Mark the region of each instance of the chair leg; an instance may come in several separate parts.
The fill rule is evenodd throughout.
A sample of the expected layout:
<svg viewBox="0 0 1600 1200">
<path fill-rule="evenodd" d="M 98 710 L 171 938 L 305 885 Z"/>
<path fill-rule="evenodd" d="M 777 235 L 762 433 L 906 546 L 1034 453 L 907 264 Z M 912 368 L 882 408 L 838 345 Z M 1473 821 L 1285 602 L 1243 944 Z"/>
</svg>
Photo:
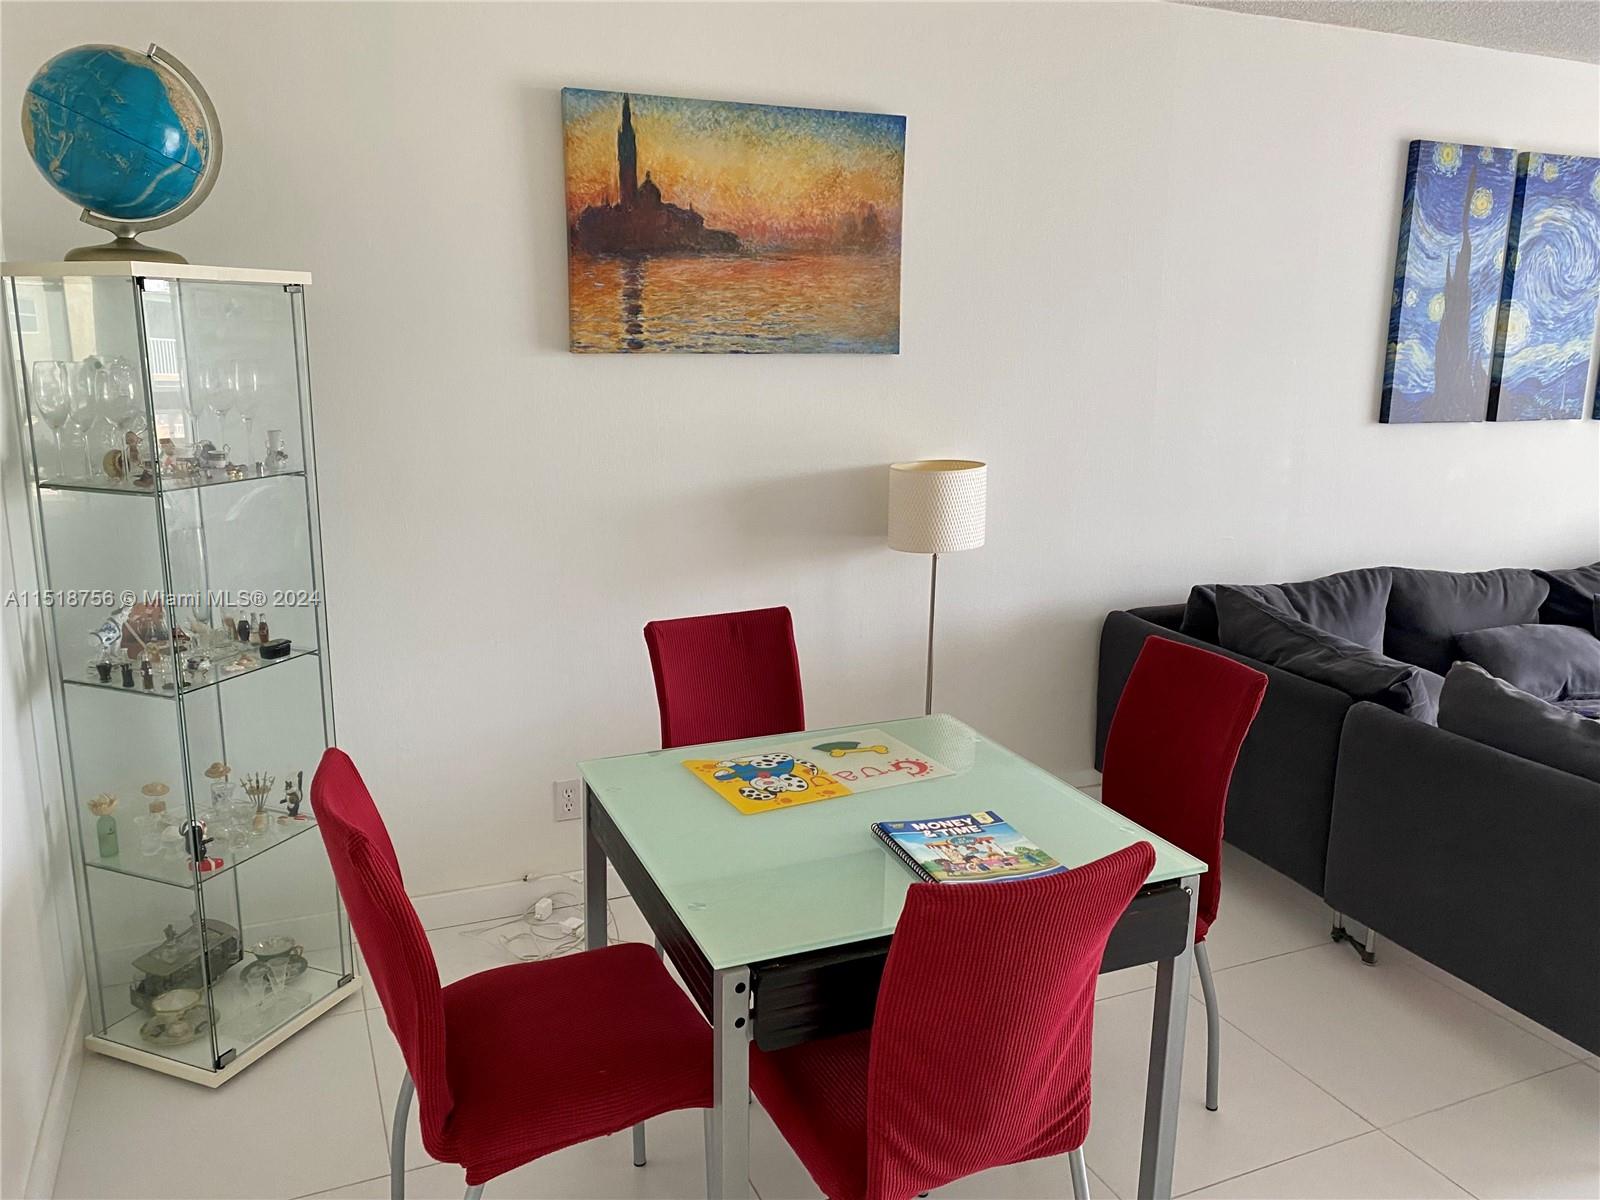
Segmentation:
<svg viewBox="0 0 1600 1200">
<path fill-rule="evenodd" d="M 464 1195 L 464 1200 L 480 1200 L 484 1192 L 485 1185 L 481 1184 L 466 1188 Z"/>
<path fill-rule="evenodd" d="M 1084 1150 L 1081 1146 L 1075 1150 L 1071 1151 L 1068 1156 L 1074 1200 L 1090 1200 L 1090 1194 Z"/>
<path fill-rule="evenodd" d="M 1195 960 L 1204 997 L 1207 1025 L 1206 1108 L 1210 1111 L 1217 1111 L 1218 1103 L 1220 1063 L 1220 1021 L 1217 999 L 1206 944 L 1202 942 L 1195 945 Z"/>
<path fill-rule="evenodd" d="M 414 1082 L 408 1070 L 403 1077 L 396 1103 L 391 1134 L 390 1163 L 390 1190 L 391 1200 L 405 1200 L 405 1155 L 408 1114 L 414 1091 Z"/>
<path fill-rule="evenodd" d="M 646 1138 L 644 1121 L 632 1126 L 633 1160 L 634 1167 L 642 1167 L 646 1165 Z"/>
</svg>

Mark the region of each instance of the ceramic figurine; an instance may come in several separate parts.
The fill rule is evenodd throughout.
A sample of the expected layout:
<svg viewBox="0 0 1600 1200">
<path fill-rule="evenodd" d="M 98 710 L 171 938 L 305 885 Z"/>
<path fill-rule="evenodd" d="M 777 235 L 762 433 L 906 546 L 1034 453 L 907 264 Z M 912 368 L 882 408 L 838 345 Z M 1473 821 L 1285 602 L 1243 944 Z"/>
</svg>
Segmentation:
<svg viewBox="0 0 1600 1200">
<path fill-rule="evenodd" d="M 221 858 L 211 856 L 206 853 L 206 848 L 213 840 L 207 833 L 207 825 L 204 820 L 197 819 L 184 822 L 179 831 L 184 841 L 189 858 L 190 869 L 200 873 L 207 873 L 223 868 L 224 862 Z"/>
<path fill-rule="evenodd" d="M 286 813 L 278 818 L 280 822 L 308 820 L 306 816 L 301 815 L 299 810 L 304 801 L 303 786 L 303 771 L 297 771 L 295 779 L 292 783 L 286 779 L 284 802 Z"/>
<path fill-rule="evenodd" d="M 88 802 L 88 808 L 97 816 L 96 831 L 98 852 L 101 858 L 116 858 L 120 855 L 116 819 L 111 815 L 117 806 L 118 798 L 112 793 L 101 793 Z"/>
</svg>

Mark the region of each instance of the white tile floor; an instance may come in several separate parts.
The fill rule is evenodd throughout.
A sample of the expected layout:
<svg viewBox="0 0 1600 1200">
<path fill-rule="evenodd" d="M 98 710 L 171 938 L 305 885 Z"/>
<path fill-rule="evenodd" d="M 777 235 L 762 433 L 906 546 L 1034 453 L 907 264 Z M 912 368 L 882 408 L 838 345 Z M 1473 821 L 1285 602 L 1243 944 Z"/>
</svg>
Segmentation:
<svg viewBox="0 0 1600 1200">
<path fill-rule="evenodd" d="M 1191 1009 L 1175 1183 L 1178 1193 L 1209 1198 L 1600 1197 L 1600 1060 L 1382 941 L 1378 965 L 1369 969 L 1327 938 L 1328 914 L 1317 899 L 1241 854 L 1228 853 L 1222 913 L 1210 936 L 1224 1026 L 1222 1108 L 1212 1115 L 1203 1108 L 1204 1024 L 1197 988 Z M 215 1093 L 93 1055 L 85 1063 L 58 1181 L 57 1197 L 386 1197 L 387 1122 L 402 1069 L 398 1049 L 368 992 L 342 1006 Z M 1153 970 L 1140 967 L 1102 979 L 1096 1016 L 1093 1125 L 1087 1153 L 1096 1197 L 1130 1196 L 1134 1189 Z M 703 1174 L 699 1115 L 681 1112 L 651 1122 L 649 1167 L 632 1168 L 626 1133 L 565 1151 L 501 1177 L 487 1189 L 492 1200 L 702 1196 Z M 818 1196 L 808 1177 L 758 1106 L 752 1122 L 752 1183 L 761 1200 Z M 941 1190 L 939 1196 L 1005 1199 L 1071 1195 L 1065 1163 L 1048 1161 L 992 1171 Z M 430 931 L 445 982 L 506 961 L 476 925 Z M 408 1195 L 423 1200 L 462 1195 L 461 1169 L 425 1158 L 412 1115 Z M 647 941 L 649 932 L 630 902 L 614 902 L 621 938 Z"/>
</svg>

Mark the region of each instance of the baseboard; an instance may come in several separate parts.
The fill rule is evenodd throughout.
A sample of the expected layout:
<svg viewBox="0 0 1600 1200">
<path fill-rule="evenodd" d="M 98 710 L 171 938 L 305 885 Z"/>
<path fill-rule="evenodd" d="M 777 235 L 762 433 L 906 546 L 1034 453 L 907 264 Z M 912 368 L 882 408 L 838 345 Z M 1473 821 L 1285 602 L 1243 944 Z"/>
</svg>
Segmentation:
<svg viewBox="0 0 1600 1200">
<path fill-rule="evenodd" d="M 87 992 L 85 983 L 79 981 L 57 1058 L 38 1136 L 28 1171 L 24 1192 L 28 1200 L 50 1200 L 54 1193 L 84 1054 L 84 1027 Z"/>
<path fill-rule="evenodd" d="M 581 903 L 583 888 L 583 874 L 581 870 L 412 897 L 413 903 L 424 929 L 437 929 L 469 924 L 520 914 L 540 899 L 558 890 L 572 892 Z M 620 899 L 627 895 L 626 889 L 608 864 L 607 899 Z"/>
</svg>

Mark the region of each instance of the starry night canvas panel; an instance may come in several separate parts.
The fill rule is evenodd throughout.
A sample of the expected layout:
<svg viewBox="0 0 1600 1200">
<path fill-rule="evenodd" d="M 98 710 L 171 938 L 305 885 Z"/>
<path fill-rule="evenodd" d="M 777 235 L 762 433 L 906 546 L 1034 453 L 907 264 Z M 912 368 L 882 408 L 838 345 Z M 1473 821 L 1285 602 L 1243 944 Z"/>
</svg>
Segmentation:
<svg viewBox="0 0 1600 1200">
<path fill-rule="evenodd" d="M 575 352 L 808 353 L 897 353 L 899 348 L 902 191 L 906 122 L 903 116 L 746 104 L 567 88 L 562 93 L 569 261 L 570 349 Z"/>
<path fill-rule="evenodd" d="M 1382 422 L 1482 421 L 1487 412 L 1491 363 L 1515 180 L 1515 153 L 1511 149 L 1414 140 L 1408 158 L 1380 414 Z"/>
<path fill-rule="evenodd" d="M 1489 413 L 1492 420 L 1582 419 L 1588 406 L 1589 380 L 1600 306 L 1600 158 L 1526 153 L 1519 155 L 1510 232 L 1508 264 L 1503 283 L 1491 378 Z"/>
</svg>

